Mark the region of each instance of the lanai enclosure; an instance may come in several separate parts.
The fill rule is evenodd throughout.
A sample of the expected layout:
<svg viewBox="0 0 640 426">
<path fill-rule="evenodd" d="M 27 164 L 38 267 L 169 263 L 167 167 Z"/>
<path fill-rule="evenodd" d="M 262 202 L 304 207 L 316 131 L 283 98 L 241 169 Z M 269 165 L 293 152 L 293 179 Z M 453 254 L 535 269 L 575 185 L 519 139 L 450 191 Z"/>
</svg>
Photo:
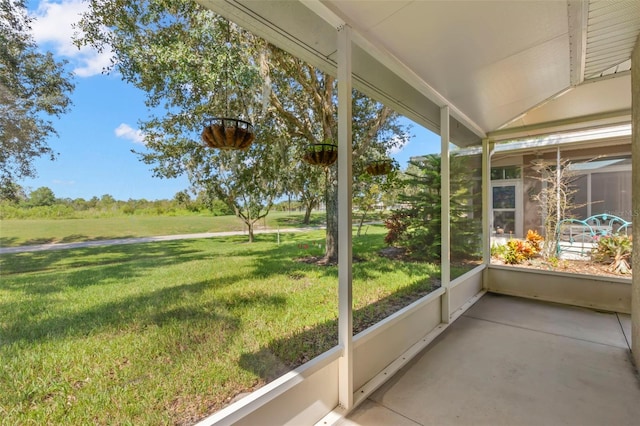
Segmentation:
<svg viewBox="0 0 640 426">
<path fill-rule="evenodd" d="M 198 0 L 202 5 L 324 71 L 338 77 L 339 278 L 339 345 L 206 419 L 201 424 L 331 424 L 346 416 L 464 315 L 465 311 L 493 292 L 631 314 L 632 358 L 640 366 L 640 274 L 631 280 L 613 279 L 602 281 L 595 277 L 531 272 L 515 278 L 508 269 L 490 264 L 491 208 L 491 158 L 496 144 L 508 141 L 539 140 L 591 133 L 588 146 L 605 152 L 622 138 L 633 147 L 633 212 L 640 211 L 640 134 L 636 125 L 640 119 L 640 1 L 454 1 Z M 441 158 L 450 158 L 450 146 L 482 149 L 482 264 L 452 281 L 450 271 L 450 206 L 443 202 L 442 287 L 354 337 L 352 330 L 352 230 L 351 180 L 351 91 L 353 87 L 441 136 Z M 449 181 L 443 177 L 442 198 L 449 199 Z M 449 162 L 442 161 L 442 176 L 449 177 Z M 635 254 L 633 268 L 640 268 L 640 258 Z M 633 227 L 633 235 L 638 242 L 640 227 Z"/>
</svg>

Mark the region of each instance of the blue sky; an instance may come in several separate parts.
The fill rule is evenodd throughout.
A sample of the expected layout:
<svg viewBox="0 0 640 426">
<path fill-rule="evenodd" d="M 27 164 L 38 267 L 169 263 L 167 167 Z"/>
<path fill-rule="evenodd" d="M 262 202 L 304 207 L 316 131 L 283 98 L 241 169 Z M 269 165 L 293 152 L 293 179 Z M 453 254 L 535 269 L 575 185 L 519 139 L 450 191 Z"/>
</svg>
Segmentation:
<svg viewBox="0 0 640 426">
<path fill-rule="evenodd" d="M 141 162 L 131 150 L 144 150 L 141 133 L 137 128 L 138 121 L 147 117 L 144 93 L 121 80 L 118 75 L 101 75 L 102 68 L 109 63 L 109 51 L 102 54 L 88 49 L 79 50 L 71 44 L 72 25 L 86 6 L 81 0 L 45 1 L 29 1 L 30 12 L 37 19 L 33 24 L 34 38 L 42 48 L 52 51 L 58 58 L 68 60 L 70 69 L 74 71 L 76 88 L 72 96 L 73 104 L 71 111 L 53 122 L 60 136 L 49 139 L 49 144 L 58 155 L 54 162 L 45 157 L 36 161 L 37 178 L 20 181 L 21 185 L 28 191 L 44 186 L 49 187 L 58 198 L 89 198 L 109 194 L 118 200 L 137 199 L 171 199 L 177 192 L 189 188 L 188 178 L 168 179 L 154 178 L 149 166 Z M 413 125 L 411 142 L 392 156 L 404 167 L 411 156 L 434 152 L 439 152 L 440 140 L 438 136 L 417 125 Z"/>
</svg>

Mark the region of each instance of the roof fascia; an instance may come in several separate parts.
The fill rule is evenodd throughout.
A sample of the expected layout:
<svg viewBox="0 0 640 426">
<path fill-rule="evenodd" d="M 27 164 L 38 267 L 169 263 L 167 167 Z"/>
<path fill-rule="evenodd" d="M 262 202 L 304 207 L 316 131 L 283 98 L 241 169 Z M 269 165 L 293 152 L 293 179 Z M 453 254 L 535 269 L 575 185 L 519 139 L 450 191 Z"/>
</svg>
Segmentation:
<svg viewBox="0 0 640 426">
<path fill-rule="evenodd" d="M 515 140 L 531 137 L 536 137 L 564 132 L 583 130 L 627 124 L 631 123 L 631 109 L 625 109 L 623 110 L 615 111 L 554 121 L 513 128 L 509 128 L 488 133 L 487 137 L 496 142 Z"/>
</svg>

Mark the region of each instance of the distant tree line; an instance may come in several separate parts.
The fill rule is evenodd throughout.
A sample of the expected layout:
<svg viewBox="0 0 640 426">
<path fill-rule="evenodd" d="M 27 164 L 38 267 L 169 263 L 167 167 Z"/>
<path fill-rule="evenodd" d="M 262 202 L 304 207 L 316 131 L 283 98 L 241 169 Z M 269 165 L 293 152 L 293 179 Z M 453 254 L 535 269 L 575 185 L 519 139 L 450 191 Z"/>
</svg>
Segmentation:
<svg viewBox="0 0 640 426">
<path fill-rule="evenodd" d="M 18 196 L 6 197 L 0 196 L 0 219 L 41 218 L 68 218 L 94 216 L 145 215 L 197 214 L 202 213 L 211 214 L 215 216 L 234 214 L 223 201 L 208 198 L 204 192 L 195 197 L 191 197 L 188 191 L 179 191 L 172 199 L 154 200 L 139 199 L 117 200 L 111 195 L 94 196 L 88 199 L 82 198 L 58 198 L 49 187 L 41 187 L 29 192 L 19 187 L 14 189 L 13 194 Z"/>
<path fill-rule="evenodd" d="M 15 183 L 9 196 L 3 196 L 0 192 L 0 219 L 60 218 L 99 217 L 129 215 L 175 215 L 204 214 L 216 216 L 233 215 L 234 211 L 223 201 L 208 196 L 207 192 L 203 191 L 193 197 L 187 189 L 176 193 L 172 199 L 151 200 L 141 199 L 116 200 L 112 195 L 106 194 L 89 198 L 58 198 L 49 187 L 41 187 L 29 192 Z M 278 211 L 304 211 L 306 206 L 298 200 L 288 200 L 277 203 L 273 208 Z"/>
</svg>

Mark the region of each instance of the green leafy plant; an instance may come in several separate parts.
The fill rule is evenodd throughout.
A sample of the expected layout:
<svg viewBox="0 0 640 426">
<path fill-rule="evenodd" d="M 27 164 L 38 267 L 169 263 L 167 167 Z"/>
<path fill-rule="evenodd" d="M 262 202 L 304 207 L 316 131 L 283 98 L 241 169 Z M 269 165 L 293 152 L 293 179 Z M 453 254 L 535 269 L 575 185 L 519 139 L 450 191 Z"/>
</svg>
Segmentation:
<svg viewBox="0 0 640 426">
<path fill-rule="evenodd" d="M 492 257 L 499 258 L 503 258 L 504 255 L 507 250 L 507 245 L 505 244 L 501 244 L 493 243 L 491 246 L 490 252 Z"/>
<path fill-rule="evenodd" d="M 597 238 L 597 244 L 592 253 L 592 259 L 602 263 L 610 263 L 610 271 L 621 274 L 631 274 L 631 267 L 629 262 L 631 258 L 633 245 L 631 236 L 623 235 L 608 235 Z"/>
<path fill-rule="evenodd" d="M 547 260 L 547 261 L 551 267 L 555 269 L 556 267 L 557 269 L 560 264 L 560 261 L 558 257 L 556 256 L 550 256 Z"/>
<path fill-rule="evenodd" d="M 393 215 L 385 222 L 389 232 L 385 240 L 388 244 L 406 248 L 412 258 L 432 261 L 440 259 L 441 245 L 441 210 L 442 206 L 441 187 L 441 156 L 433 154 L 412 159 L 403 177 L 403 191 L 398 198 L 402 208 L 394 211 Z M 462 258 L 477 254 L 479 237 L 481 235 L 480 222 L 473 219 L 473 208 L 481 204 L 477 199 L 479 192 L 473 193 L 469 185 L 472 180 L 474 169 L 469 158 L 451 154 L 450 159 L 450 192 L 449 197 L 451 229 L 451 256 Z"/>
<path fill-rule="evenodd" d="M 535 231 L 529 230 L 527 234 L 526 240 L 515 239 L 511 239 L 504 245 L 492 247 L 491 252 L 492 256 L 501 257 L 506 264 L 520 264 L 535 257 L 541 251 L 543 238 Z"/>
</svg>

